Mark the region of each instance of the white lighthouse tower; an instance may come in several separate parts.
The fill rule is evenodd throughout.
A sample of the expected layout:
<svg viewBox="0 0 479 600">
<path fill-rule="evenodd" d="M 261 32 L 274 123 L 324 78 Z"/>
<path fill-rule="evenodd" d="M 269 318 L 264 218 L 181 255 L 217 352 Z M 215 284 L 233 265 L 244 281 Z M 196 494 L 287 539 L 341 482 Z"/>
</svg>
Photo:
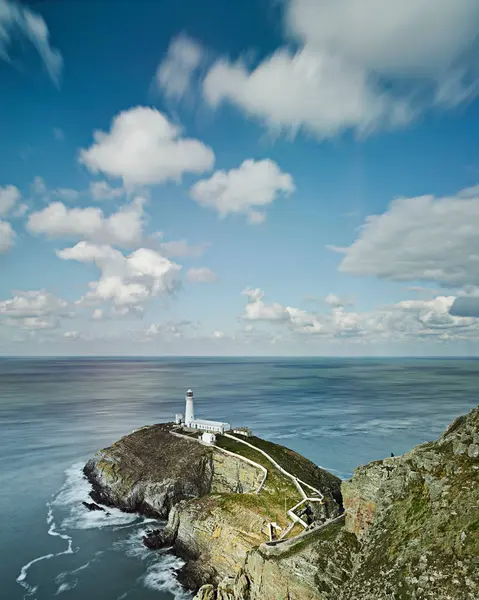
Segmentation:
<svg viewBox="0 0 479 600">
<path fill-rule="evenodd" d="M 195 419 L 194 412 L 194 397 L 193 392 L 190 388 L 186 393 L 185 400 L 186 400 L 185 417 L 185 424 L 188 428 Z"/>
</svg>

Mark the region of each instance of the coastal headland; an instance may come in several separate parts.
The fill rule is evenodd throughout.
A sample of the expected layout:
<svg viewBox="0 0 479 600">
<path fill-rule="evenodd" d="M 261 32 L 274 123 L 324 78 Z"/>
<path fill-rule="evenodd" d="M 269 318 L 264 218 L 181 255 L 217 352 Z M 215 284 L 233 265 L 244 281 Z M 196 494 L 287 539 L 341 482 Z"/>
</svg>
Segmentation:
<svg viewBox="0 0 479 600">
<path fill-rule="evenodd" d="M 231 432 L 217 435 L 215 446 L 201 441 L 201 435 L 170 423 L 145 426 L 99 452 L 85 465 L 84 472 L 92 485 L 91 496 L 95 503 L 165 519 L 167 525 L 144 536 L 146 545 L 163 553 L 166 547 L 186 561 L 177 577 L 202 600 L 423 600 L 478 600 L 479 590 L 479 407 L 453 422 L 439 440 L 422 444 L 404 455 L 380 460 L 357 468 L 349 481 L 342 481 L 290 449 L 253 436 L 245 438 Z"/>
</svg>

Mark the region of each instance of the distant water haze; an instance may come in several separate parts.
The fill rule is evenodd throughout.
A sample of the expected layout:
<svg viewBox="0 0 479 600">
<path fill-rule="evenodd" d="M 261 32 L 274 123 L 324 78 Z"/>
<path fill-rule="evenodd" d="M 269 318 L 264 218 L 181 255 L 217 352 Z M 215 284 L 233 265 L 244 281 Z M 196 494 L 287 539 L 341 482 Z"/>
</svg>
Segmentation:
<svg viewBox="0 0 479 600">
<path fill-rule="evenodd" d="M 0 557 L 0 597 L 10 600 L 49 600 L 57 595 L 66 600 L 174 600 L 186 600 L 192 597 L 177 584 L 174 574 L 182 562 L 171 555 L 149 553 L 140 543 L 144 531 L 158 522 L 113 510 L 110 515 L 87 511 L 80 503 L 88 497 L 89 486 L 82 477 L 81 466 L 94 452 L 144 424 L 173 420 L 176 412 L 184 412 L 184 393 L 190 386 L 195 392 L 195 413 L 198 418 L 216 419 L 251 427 L 257 435 L 288 446 L 341 477 L 349 477 L 357 465 L 409 450 L 412 446 L 437 437 L 452 419 L 478 405 L 479 361 L 456 359 L 212 359 L 206 358 L 82 359 L 0 359 Z"/>
</svg>

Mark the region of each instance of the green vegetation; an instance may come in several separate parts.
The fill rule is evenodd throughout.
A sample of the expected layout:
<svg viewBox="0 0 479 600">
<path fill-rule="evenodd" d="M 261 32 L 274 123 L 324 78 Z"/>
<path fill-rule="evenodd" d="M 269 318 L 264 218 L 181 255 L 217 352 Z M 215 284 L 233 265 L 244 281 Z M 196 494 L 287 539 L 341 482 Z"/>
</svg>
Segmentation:
<svg viewBox="0 0 479 600">
<path fill-rule="evenodd" d="M 338 521 L 318 530 L 312 530 L 311 532 L 300 538 L 279 555 L 268 557 L 271 560 L 277 561 L 286 559 L 296 555 L 301 552 L 303 552 L 306 548 L 316 546 L 320 542 L 334 542 L 338 536 L 343 530 L 344 521 Z"/>
<path fill-rule="evenodd" d="M 246 506 L 253 509 L 270 520 L 275 521 L 284 528 L 289 522 L 286 512 L 288 510 L 302 499 L 297 489 L 290 479 L 275 468 L 262 454 L 247 446 L 224 436 L 217 436 L 217 442 L 218 446 L 251 460 L 265 467 L 268 471 L 266 482 L 259 494 L 233 494 L 223 495 L 221 502 L 224 507 L 233 509 L 234 505 Z"/>
<path fill-rule="evenodd" d="M 281 467 L 291 474 L 317 489 L 319 489 L 326 495 L 338 496 L 338 492 L 332 491 L 337 488 L 339 480 L 331 474 L 321 469 L 307 459 L 296 452 L 286 447 L 263 439 L 255 436 L 251 436 L 246 439 L 247 442 L 262 450 L 272 457 Z M 272 464 L 263 457 L 267 468 Z M 242 439 L 240 435 L 232 434 L 235 438 Z M 335 499 L 340 500 L 337 496 Z"/>
</svg>

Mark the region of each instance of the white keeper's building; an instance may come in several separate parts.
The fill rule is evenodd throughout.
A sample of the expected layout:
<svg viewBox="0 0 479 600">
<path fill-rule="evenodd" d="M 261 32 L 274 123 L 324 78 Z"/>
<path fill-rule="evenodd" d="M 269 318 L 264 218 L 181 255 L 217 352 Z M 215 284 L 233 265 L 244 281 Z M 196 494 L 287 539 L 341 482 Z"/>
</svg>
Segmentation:
<svg viewBox="0 0 479 600">
<path fill-rule="evenodd" d="M 190 388 L 186 393 L 185 399 L 186 403 L 184 419 L 182 414 L 177 414 L 175 417 L 176 424 L 183 424 L 186 428 L 222 434 L 231 429 L 231 425 L 229 423 L 202 419 L 195 419 L 194 408 L 194 396 L 193 392 Z"/>
</svg>

